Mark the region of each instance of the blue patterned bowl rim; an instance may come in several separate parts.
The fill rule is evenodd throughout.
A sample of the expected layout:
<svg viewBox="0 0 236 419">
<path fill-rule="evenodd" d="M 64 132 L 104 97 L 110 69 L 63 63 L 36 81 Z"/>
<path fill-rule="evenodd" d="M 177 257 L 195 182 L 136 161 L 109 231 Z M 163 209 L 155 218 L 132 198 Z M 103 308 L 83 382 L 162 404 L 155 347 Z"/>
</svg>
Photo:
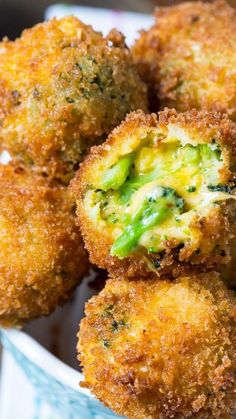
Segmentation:
<svg viewBox="0 0 236 419">
<path fill-rule="evenodd" d="M 86 389 L 79 387 L 78 383 L 83 380 L 83 374 L 82 374 L 64 363 L 57 358 L 27 334 L 20 330 L 15 329 L 3 330 L 1 328 L 1 333 L 21 352 L 32 362 L 45 371 L 58 381 L 62 382 L 65 386 L 69 386 L 70 388 L 83 394 L 91 398 L 95 397 Z"/>
</svg>

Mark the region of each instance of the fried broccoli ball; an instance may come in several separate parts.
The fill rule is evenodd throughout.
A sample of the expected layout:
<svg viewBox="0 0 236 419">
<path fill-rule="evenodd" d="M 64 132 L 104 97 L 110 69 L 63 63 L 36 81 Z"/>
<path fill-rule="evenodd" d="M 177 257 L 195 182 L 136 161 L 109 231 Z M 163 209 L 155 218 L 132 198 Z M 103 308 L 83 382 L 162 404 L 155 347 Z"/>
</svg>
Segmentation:
<svg viewBox="0 0 236 419">
<path fill-rule="evenodd" d="M 43 171 L 49 172 L 66 182 L 88 148 L 93 144 L 103 141 L 104 137 L 125 117 L 126 113 L 137 108 L 146 109 L 146 88 L 141 81 L 133 64 L 129 50 L 125 45 L 123 36 L 115 30 L 106 38 L 74 17 L 67 17 L 60 20 L 53 19 L 23 32 L 22 37 L 11 43 L 6 38 L 0 45 L 0 138 L 1 146 L 27 163 L 33 163 Z"/>
<path fill-rule="evenodd" d="M 0 326 L 11 326 L 21 324 L 26 320 L 39 316 L 48 314 L 59 304 L 69 297 L 73 289 L 87 271 L 88 267 L 87 255 L 83 247 L 82 239 L 78 228 L 75 224 L 75 220 L 73 200 L 70 192 L 64 187 L 51 183 L 46 179 L 33 173 L 25 168 L 14 164 L 10 164 L 6 166 L 0 166 L 0 261 Z"/>
<path fill-rule="evenodd" d="M 216 1 L 212 3 L 195 1 L 187 2 L 171 7 L 157 8 L 156 13 L 156 22 L 150 30 L 141 33 L 140 38 L 133 47 L 133 56 L 143 78 L 148 82 L 154 111 L 165 106 L 173 107 L 181 112 L 193 108 L 211 111 L 227 112 L 232 119 L 236 121 L 236 11 L 223 1 Z"/>
<path fill-rule="evenodd" d="M 134 419 L 155 419 L 192 417 L 201 418 L 226 418 L 236 407 L 236 298 L 225 287 L 215 272 L 188 277 L 181 277 L 172 282 L 166 280 L 130 281 L 124 278 L 110 279 L 102 292 L 87 303 L 86 316 L 81 323 L 78 348 L 85 378 L 81 385 L 88 388 L 106 405 L 118 413 Z"/>
<path fill-rule="evenodd" d="M 173 110 L 166 110 L 157 114 L 145 115 L 142 111 L 132 112 L 119 127 L 113 131 L 105 143 L 93 148 L 72 182 L 72 187 L 77 203 L 77 212 L 84 239 L 92 262 L 109 270 L 112 275 L 143 276 L 170 274 L 176 276 L 193 268 L 209 269 L 216 264 L 228 263 L 230 259 L 230 244 L 235 235 L 235 184 L 236 126 L 227 116 L 214 113 L 198 112 L 194 110 L 179 115 Z"/>
</svg>

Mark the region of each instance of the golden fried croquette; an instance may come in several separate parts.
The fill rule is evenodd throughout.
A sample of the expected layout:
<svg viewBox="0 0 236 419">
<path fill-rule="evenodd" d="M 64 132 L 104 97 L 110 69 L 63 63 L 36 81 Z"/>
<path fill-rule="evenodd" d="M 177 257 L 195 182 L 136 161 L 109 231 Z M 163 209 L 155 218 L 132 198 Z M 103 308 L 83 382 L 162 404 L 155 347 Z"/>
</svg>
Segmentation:
<svg viewBox="0 0 236 419">
<path fill-rule="evenodd" d="M 123 35 L 113 30 L 107 39 L 74 17 L 67 17 L 60 20 L 53 19 L 23 32 L 22 37 L 13 42 L 4 39 L 0 46 L 0 139 L 2 147 L 7 149 L 12 155 L 21 158 L 27 163 L 33 163 L 41 169 L 67 181 L 75 165 L 79 162 L 86 151 L 91 145 L 102 141 L 107 134 L 125 117 L 126 113 L 137 108 L 146 109 L 146 88 L 141 81 L 133 64 L 129 50 L 125 45 Z"/>
<path fill-rule="evenodd" d="M 6 166 L 0 166 L 0 261 L 0 326 L 7 326 L 17 325 L 34 317 L 48 314 L 60 303 L 69 297 L 73 289 L 87 271 L 88 267 L 87 255 L 83 247 L 82 239 L 78 229 L 75 224 L 75 218 L 73 210 L 73 200 L 70 192 L 64 187 L 56 185 L 28 170 L 15 164 L 10 164 Z"/>
<path fill-rule="evenodd" d="M 211 269 L 214 265 L 230 262 L 230 243 L 235 235 L 235 174 L 233 170 L 236 154 L 236 126 L 227 116 L 214 113 L 199 112 L 195 110 L 180 114 L 173 110 L 166 110 L 158 114 L 146 115 L 140 111 L 131 113 L 121 125 L 113 131 L 106 142 L 102 146 L 93 147 L 72 183 L 72 187 L 77 203 L 77 212 L 84 239 L 92 262 L 103 268 L 108 269 L 112 275 L 141 276 L 160 275 L 170 273 L 174 276 L 192 269 Z"/>
<path fill-rule="evenodd" d="M 153 103 L 153 109 L 157 110 L 161 107 L 168 106 L 180 111 L 188 110 L 193 108 L 211 111 L 227 112 L 232 119 L 236 121 L 236 11 L 223 1 L 216 1 L 212 3 L 193 1 L 195 2 L 187 2 L 171 7 L 157 8 L 156 13 L 156 22 L 150 30 L 142 32 L 140 38 L 133 47 L 133 57 L 144 79 L 148 82 Z"/>
<path fill-rule="evenodd" d="M 105 289 L 86 304 L 86 317 L 82 320 L 79 336 L 78 352 L 85 378 L 81 385 L 88 388 L 107 406 L 113 409 L 116 413 L 124 415 L 131 419 L 157 419 L 194 417 L 199 418 L 228 418 L 236 408 L 236 297 L 227 290 L 215 272 L 196 276 L 182 277 L 173 282 L 165 280 L 131 281 L 124 278 L 108 280 Z"/>
</svg>

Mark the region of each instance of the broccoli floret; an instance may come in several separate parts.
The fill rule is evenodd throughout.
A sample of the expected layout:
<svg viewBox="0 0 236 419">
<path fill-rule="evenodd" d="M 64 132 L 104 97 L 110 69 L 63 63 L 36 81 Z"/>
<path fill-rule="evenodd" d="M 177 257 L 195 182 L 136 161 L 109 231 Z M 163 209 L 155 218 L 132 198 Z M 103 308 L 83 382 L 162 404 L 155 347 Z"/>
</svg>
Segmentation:
<svg viewBox="0 0 236 419">
<path fill-rule="evenodd" d="M 219 185 L 221 184 L 215 185 L 210 185 L 212 184 L 208 185 L 208 189 L 212 192 L 222 192 L 230 194 L 232 192 L 230 187 L 227 185 Z"/>
</svg>

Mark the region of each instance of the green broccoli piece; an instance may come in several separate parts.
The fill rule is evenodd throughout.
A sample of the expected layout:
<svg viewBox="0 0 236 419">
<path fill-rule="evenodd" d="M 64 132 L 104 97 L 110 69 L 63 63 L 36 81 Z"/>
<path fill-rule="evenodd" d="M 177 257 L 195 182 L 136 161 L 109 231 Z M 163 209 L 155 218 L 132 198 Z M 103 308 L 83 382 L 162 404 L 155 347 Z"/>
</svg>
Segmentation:
<svg viewBox="0 0 236 419">
<path fill-rule="evenodd" d="M 175 191 L 171 188 L 158 186 L 152 191 L 152 195 L 144 197 L 143 201 L 137 210 L 133 215 L 124 232 L 114 243 L 111 249 L 111 255 L 116 256 L 121 259 L 127 256 L 135 249 L 142 234 L 154 226 L 164 221 L 177 207 L 179 212 L 182 212 L 184 205 L 184 200 L 178 197 Z"/>
</svg>

